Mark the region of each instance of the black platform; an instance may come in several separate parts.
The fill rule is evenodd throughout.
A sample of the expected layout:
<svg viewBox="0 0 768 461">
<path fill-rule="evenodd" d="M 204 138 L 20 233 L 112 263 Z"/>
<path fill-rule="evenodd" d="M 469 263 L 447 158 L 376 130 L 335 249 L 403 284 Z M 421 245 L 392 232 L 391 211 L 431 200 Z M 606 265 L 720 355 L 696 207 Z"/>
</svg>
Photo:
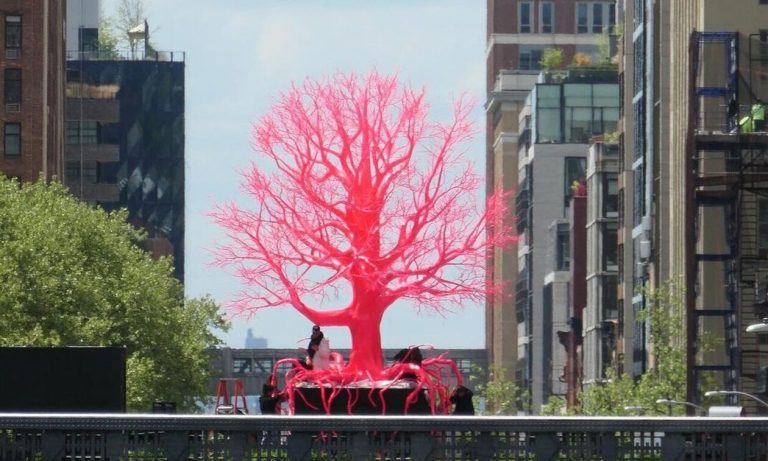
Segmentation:
<svg viewBox="0 0 768 461">
<path fill-rule="evenodd" d="M 383 410 L 382 406 L 380 389 L 375 389 L 371 395 L 371 387 L 347 387 L 338 392 L 331 403 L 330 414 L 381 415 Z M 408 414 L 412 415 L 431 414 L 429 403 L 425 388 L 418 391 L 418 398 L 408 408 L 406 413 L 405 402 L 409 395 L 413 392 L 414 388 L 391 387 L 386 389 L 383 393 L 384 402 L 386 406 L 386 415 L 397 415 Z M 310 414 L 326 414 L 321 399 L 320 389 L 316 386 L 308 386 L 295 388 L 295 414 L 305 415 Z M 348 412 L 347 404 L 351 398 L 354 402 L 352 411 Z M 325 387 L 326 399 L 330 396 L 332 391 L 330 387 Z"/>
</svg>

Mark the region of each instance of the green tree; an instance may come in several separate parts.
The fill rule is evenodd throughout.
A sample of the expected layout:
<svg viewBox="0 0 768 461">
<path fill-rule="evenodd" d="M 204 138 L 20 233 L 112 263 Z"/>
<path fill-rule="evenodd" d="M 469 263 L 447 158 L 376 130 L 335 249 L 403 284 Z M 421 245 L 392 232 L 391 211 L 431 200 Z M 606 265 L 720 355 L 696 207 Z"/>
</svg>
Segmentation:
<svg viewBox="0 0 768 461">
<path fill-rule="evenodd" d="M 563 49 L 558 47 L 553 48 L 548 48 L 543 51 L 542 56 L 540 60 L 540 64 L 543 70 L 549 71 L 563 68 L 562 67 L 563 61 Z"/>
<path fill-rule="evenodd" d="M 485 414 L 498 415 L 512 415 L 521 410 L 529 411 L 529 397 L 527 391 L 523 390 L 513 381 L 508 379 L 506 369 L 499 366 L 491 365 L 487 371 L 474 365 L 471 381 L 474 387 L 475 408 L 479 408 L 478 402 L 482 399 L 485 403 Z"/>
<path fill-rule="evenodd" d="M 656 401 L 663 398 L 684 401 L 686 397 L 686 382 L 685 321 L 684 317 L 685 305 L 685 288 L 679 280 L 671 279 L 653 290 L 645 290 L 646 306 L 640 313 L 637 320 L 648 324 L 651 351 L 653 356 L 653 360 L 648 370 L 636 382 L 625 374 L 619 375 L 612 369 L 608 370 L 606 383 L 599 385 L 592 385 L 579 394 L 580 407 L 575 412 L 590 415 L 622 415 L 633 414 L 633 411 L 625 410 L 626 406 L 638 406 L 643 408 L 646 414 L 685 414 L 685 407 L 679 406 L 670 407 L 656 405 Z"/>
<path fill-rule="evenodd" d="M 98 49 L 99 57 L 103 59 L 117 59 L 119 55 L 118 50 L 118 45 L 119 41 L 114 32 L 114 28 L 112 20 L 107 15 L 102 15 L 99 28 L 98 39 Z"/>
<path fill-rule="evenodd" d="M 153 260 L 135 244 L 143 238 L 143 234 L 126 223 L 126 211 L 107 212 L 75 200 L 61 184 L 41 181 L 21 185 L 16 181 L 0 177 L 0 318 L 0 345 L 33 346 L 80 345 L 104 346 L 125 345 L 128 352 L 127 379 L 128 407 L 132 410 L 148 410 L 153 400 L 174 400 L 182 411 L 194 410 L 196 401 L 206 395 L 205 389 L 210 373 L 210 363 L 206 350 L 221 343 L 214 334 L 216 329 L 228 327 L 213 300 L 208 297 L 184 301 L 182 284 L 172 276 L 172 265 L 170 259 Z"/>
</svg>

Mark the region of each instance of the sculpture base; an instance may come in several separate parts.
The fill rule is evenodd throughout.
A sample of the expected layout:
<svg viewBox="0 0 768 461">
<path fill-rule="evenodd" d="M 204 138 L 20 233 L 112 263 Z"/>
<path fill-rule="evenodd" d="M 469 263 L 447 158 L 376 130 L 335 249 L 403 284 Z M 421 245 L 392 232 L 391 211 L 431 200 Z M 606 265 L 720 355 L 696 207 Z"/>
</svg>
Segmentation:
<svg viewBox="0 0 768 461">
<path fill-rule="evenodd" d="M 431 414 L 430 406 L 425 388 L 417 391 L 417 398 L 408 405 L 405 404 L 416 388 L 416 383 L 398 381 L 394 384 L 389 382 L 385 384 L 377 382 L 374 386 L 346 386 L 336 390 L 337 392 L 330 404 L 330 414 L 377 415 L 401 415 L 405 414 L 414 415 Z M 319 414 L 327 414 L 323 403 L 323 394 L 327 400 L 334 390 L 328 385 L 321 390 L 319 386 L 309 383 L 302 383 L 295 388 L 294 400 L 294 411 L 296 415 Z"/>
</svg>

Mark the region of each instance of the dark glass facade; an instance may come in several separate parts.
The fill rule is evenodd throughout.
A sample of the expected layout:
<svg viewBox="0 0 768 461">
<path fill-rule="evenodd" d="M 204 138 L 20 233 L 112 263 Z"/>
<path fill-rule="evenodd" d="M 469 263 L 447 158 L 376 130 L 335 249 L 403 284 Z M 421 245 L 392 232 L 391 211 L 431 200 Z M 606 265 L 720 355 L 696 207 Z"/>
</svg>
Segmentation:
<svg viewBox="0 0 768 461">
<path fill-rule="evenodd" d="M 109 157 L 96 162 L 96 168 L 90 179 L 97 185 L 116 185 L 117 194 L 107 199 L 83 196 L 85 200 L 94 201 L 106 209 L 127 208 L 132 225 L 145 229 L 149 237 L 148 249 L 155 254 L 173 254 L 175 274 L 183 282 L 184 272 L 184 194 L 185 172 L 184 160 L 185 142 L 185 63 L 181 62 L 138 60 L 102 61 L 67 61 L 68 84 L 79 84 L 83 88 L 114 88 L 119 110 L 118 120 L 99 119 L 100 111 L 93 99 L 85 101 L 87 91 L 79 91 L 79 95 L 68 95 L 68 129 L 84 131 L 88 122 L 98 126 L 98 143 L 119 146 L 119 158 Z M 71 177 L 65 181 L 76 194 L 78 189 Z M 77 163 L 77 158 L 68 155 L 67 163 Z M 82 120 L 72 119 L 71 113 L 76 113 Z M 74 111 L 79 105 L 87 110 Z"/>
</svg>

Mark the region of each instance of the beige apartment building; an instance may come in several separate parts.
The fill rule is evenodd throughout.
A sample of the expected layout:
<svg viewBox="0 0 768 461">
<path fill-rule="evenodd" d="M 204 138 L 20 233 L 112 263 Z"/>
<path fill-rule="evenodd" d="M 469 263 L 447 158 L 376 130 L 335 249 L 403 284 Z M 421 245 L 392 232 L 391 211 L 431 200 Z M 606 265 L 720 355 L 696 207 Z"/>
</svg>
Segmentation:
<svg viewBox="0 0 768 461">
<path fill-rule="evenodd" d="M 762 221 L 768 222 L 768 206 L 762 198 L 768 189 L 768 142 L 762 115 L 755 111 L 768 100 L 766 66 L 768 59 L 768 0 L 693 0 L 667 1 L 619 0 L 617 9 L 623 29 L 621 67 L 624 81 L 619 200 L 623 204 L 619 227 L 619 301 L 622 314 L 616 366 L 636 376 L 644 372 L 652 359 L 645 326 L 634 320 L 645 301 L 637 288 L 658 286 L 670 279 L 680 279 L 686 288 L 686 325 L 681 325 L 688 354 L 688 401 L 698 403 L 709 387 L 760 393 L 762 369 L 768 362 L 768 352 L 759 337 L 744 330 L 765 315 L 755 295 L 768 274 L 762 240 L 768 241 L 768 226 L 761 228 Z"/>
</svg>

